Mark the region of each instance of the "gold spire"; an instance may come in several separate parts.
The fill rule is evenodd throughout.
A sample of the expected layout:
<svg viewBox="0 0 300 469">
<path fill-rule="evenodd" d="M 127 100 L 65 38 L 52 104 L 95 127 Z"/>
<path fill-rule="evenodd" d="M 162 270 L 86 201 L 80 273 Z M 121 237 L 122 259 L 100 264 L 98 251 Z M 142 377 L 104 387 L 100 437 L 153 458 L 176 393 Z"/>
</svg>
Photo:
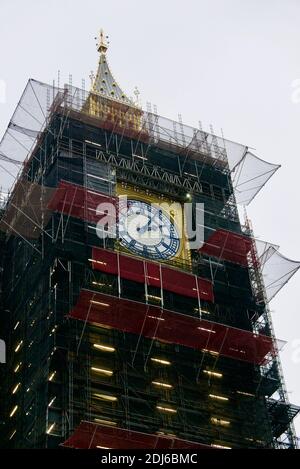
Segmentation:
<svg viewBox="0 0 300 469">
<path fill-rule="evenodd" d="M 103 29 L 101 29 L 99 35 L 97 42 L 97 49 L 99 53 L 99 59 L 98 66 L 95 76 L 93 73 L 90 75 L 91 83 L 91 91 L 96 94 L 98 94 L 108 98 L 122 102 L 130 105 L 136 107 L 137 105 L 132 99 L 127 97 L 116 81 L 110 69 L 108 64 L 106 52 L 108 48 L 107 36 L 104 35 Z"/>
<path fill-rule="evenodd" d="M 107 35 L 105 38 L 104 33 L 102 28 L 100 31 L 98 40 L 97 45 L 97 49 L 99 53 L 103 53 L 105 54 L 108 48 L 108 44 L 106 40 L 107 39 Z"/>
<path fill-rule="evenodd" d="M 99 54 L 99 59 L 96 73 L 91 72 L 90 76 L 91 82 L 91 89 L 83 107 L 83 112 L 95 116 L 105 123 L 105 129 L 111 126 L 115 129 L 128 129 L 132 132 L 141 132 L 141 127 L 142 111 L 138 102 L 139 92 L 136 88 L 134 92 L 136 100 L 127 97 L 113 76 L 108 64 L 106 52 L 108 47 L 107 37 L 101 28 L 97 41 L 97 50 Z"/>
</svg>

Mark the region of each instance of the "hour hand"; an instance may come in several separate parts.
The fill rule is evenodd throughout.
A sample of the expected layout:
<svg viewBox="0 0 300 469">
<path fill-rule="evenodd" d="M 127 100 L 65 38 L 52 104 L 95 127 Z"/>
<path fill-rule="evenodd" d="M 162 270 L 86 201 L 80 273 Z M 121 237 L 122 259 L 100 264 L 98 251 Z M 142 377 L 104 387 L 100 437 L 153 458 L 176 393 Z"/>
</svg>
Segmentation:
<svg viewBox="0 0 300 469">
<path fill-rule="evenodd" d="M 156 231 L 156 230 L 158 227 L 158 225 L 154 223 L 152 217 L 149 217 L 149 219 L 147 223 L 143 226 L 138 229 L 138 231 L 140 234 L 144 234 L 147 231 Z"/>
</svg>

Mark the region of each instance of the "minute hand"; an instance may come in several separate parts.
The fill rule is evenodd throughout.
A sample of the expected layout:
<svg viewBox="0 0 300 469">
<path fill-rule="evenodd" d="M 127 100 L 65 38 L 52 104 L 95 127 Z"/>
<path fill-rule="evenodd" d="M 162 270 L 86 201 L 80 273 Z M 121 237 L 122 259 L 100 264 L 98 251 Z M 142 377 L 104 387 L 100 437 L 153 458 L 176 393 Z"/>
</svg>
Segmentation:
<svg viewBox="0 0 300 469">
<path fill-rule="evenodd" d="M 139 232 L 141 234 L 145 233 L 147 231 L 151 231 L 150 228 L 155 228 L 153 227 L 157 228 L 160 226 L 156 224 L 153 224 L 153 219 L 151 218 L 150 217 L 148 221 L 144 226 L 140 227 Z"/>
</svg>

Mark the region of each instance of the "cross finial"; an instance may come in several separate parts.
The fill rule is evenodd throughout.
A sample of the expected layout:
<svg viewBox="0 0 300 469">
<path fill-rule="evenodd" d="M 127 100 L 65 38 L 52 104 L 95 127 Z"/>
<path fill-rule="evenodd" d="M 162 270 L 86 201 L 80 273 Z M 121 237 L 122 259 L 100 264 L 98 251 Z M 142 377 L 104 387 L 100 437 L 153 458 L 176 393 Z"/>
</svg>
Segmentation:
<svg viewBox="0 0 300 469">
<path fill-rule="evenodd" d="M 104 33 L 102 28 L 100 31 L 98 40 L 97 45 L 97 49 L 99 53 L 106 53 L 106 52 L 108 48 L 108 41 L 107 43 L 108 36 L 104 36 Z"/>
</svg>

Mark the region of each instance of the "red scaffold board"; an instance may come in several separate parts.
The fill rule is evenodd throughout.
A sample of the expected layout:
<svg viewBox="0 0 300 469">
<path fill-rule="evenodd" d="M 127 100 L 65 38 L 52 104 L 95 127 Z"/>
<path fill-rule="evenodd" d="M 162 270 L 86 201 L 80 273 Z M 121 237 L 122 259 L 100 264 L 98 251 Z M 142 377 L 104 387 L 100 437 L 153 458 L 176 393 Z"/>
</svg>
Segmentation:
<svg viewBox="0 0 300 469">
<path fill-rule="evenodd" d="M 207 445 L 198 443 L 169 436 L 150 434 L 129 430 L 118 427 L 111 427 L 90 422 L 82 421 L 71 436 L 63 443 L 64 447 L 80 449 L 93 449 L 97 448 L 122 449 L 195 449 L 212 449 Z"/>
<path fill-rule="evenodd" d="M 251 249 L 253 241 L 247 236 L 222 229 L 220 229 L 213 232 L 213 233 L 198 251 L 207 255 L 215 257 L 219 259 L 239 264 L 246 267 L 248 264 L 247 256 Z"/>
<path fill-rule="evenodd" d="M 50 210 L 57 211 L 73 217 L 78 218 L 93 223 L 97 223 L 101 218 L 102 213 L 99 210 L 99 213 L 96 212 L 97 208 L 100 204 L 111 204 L 116 205 L 116 198 L 93 190 L 85 188 L 82 186 L 64 181 L 60 181 L 59 185 L 56 189 L 47 207 Z M 113 217 L 112 224 L 115 223 L 115 217 Z M 107 218 L 109 216 L 105 214 Z"/>
<path fill-rule="evenodd" d="M 83 289 L 76 304 L 68 315 L 73 318 L 101 326 L 109 326 L 115 329 L 144 336 L 148 338 L 160 340 L 164 342 L 186 346 L 195 349 L 212 351 L 231 358 L 262 365 L 265 362 L 269 353 L 275 354 L 274 346 L 272 338 L 236 328 L 171 311 L 159 307 Z"/>
<path fill-rule="evenodd" d="M 140 283 L 145 283 L 150 286 L 161 288 L 181 295 L 213 302 L 214 300 L 212 283 L 208 280 L 196 276 L 161 264 L 135 258 L 104 249 L 100 248 L 92 248 L 92 265 L 93 269 L 112 274 L 118 275 L 122 278 Z"/>
</svg>

